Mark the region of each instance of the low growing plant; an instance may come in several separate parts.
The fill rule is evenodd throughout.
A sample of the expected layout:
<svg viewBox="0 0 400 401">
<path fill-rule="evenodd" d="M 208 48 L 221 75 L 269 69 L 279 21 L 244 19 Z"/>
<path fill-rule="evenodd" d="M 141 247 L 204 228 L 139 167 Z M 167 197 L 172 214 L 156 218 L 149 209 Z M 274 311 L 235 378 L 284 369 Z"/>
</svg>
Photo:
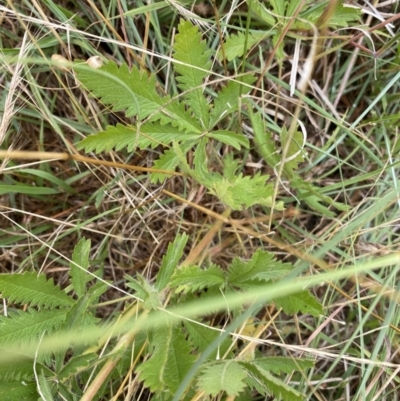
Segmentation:
<svg viewBox="0 0 400 401">
<path fill-rule="evenodd" d="M 101 400 L 106 391 L 118 395 L 123 382 L 120 378 L 133 374 L 158 399 L 193 399 L 203 394 L 209 396 L 250 394 L 254 390 L 265 396 L 270 395 L 286 400 L 303 400 L 303 395 L 284 382 L 278 375 L 313 367 L 312 360 L 265 356 L 254 348 L 242 349 L 233 333 L 241 325 L 253 321 L 264 304 L 248 302 L 252 290 L 268 289 L 292 271 L 293 265 L 277 260 L 273 254 L 258 249 L 248 261 L 236 257 L 226 270 L 217 265 L 204 266 L 180 264 L 188 236 L 180 233 L 169 246 L 156 277 L 151 281 L 139 274 L 126 277 L 129 292 L 124 311 L 107 324 L 96 317 L 100 296 L 112 285 L 102 280 L 100 271 L 90 273 L 90 241 L 83 239 L 77 244 L 70 265 L 70 283 L 64 290 L 37 273 L 0 275 L 0 293 L 10 303 L 8 316 L 1 317 L 0 342 L 2 361 L 0 376 L 0 400 L 57 400 Z M 229 130 L 219 128 L 239 116 L 242 106 L 240 99 L 249 92 L 255 79 L 250 73 L 231 80 L 217 93 L 205 93 L 205 81 L 210 78 L 211 55 L 197 28 L 188 22 L 181 22 L 174 47 L 176 82 L 182 93 L 178 96 L 164 95 L 153 77 L 135 67 L 130 70 L 123 64 L 119 66 L 110 61 L 96 71 L 76 63 L 77 79 L 114 111 L 125 111 L 126 117 L 135 117 L 135 125 L 117 124 L 84 139 L 78 145 L 79 149 L 96 152 L 125 149 L 129 152 L 162 146 L 167 149 L 153 165 L 158 171 L 151 174 L 152 183 L 164 182 L 171 171 L 178 169 L 205 187 L 229 208 L 239 210 L 257 205 L 282 209 L 284 204 L 274 202 L 274 189 L 267 175 L 258 173 L 251 177 L 238 172 L 241 162 L 230 152 L 220 161 L 218 150 L 222 144 L 238 150 L 249 147 L 249 139 L 240 130 L 240 123 Z M 272 299 L 286 314 L 307 313 L 317 316 L 323 312 L 321 306 L 308 290 Z M 303 159 L 296 135 L 288 147 L 286 174 L 293 179 L 298 162 Z M 255 134 L 260 138 L 263 122 L 246 101 Z M 205 305 L 201 313 L 193 313 L 195 320 L 178 314 L 179 308 L 196 305 Z M 210 316 L 228 308 L 229 312 L 219 327 L 209 325 Z M 271 138 L 264 137 L 273 154 L 277 149 Z M 19 304 L 26 305 L 23 311 L 12 309 Z M 233 297 L 237 300 L 235 305 L 225 301 Z M 285 134 L 281 135 L 281 145 L 285 146 Z M 187 160 L 191 151 L 192 163 Z"/>
</svg>

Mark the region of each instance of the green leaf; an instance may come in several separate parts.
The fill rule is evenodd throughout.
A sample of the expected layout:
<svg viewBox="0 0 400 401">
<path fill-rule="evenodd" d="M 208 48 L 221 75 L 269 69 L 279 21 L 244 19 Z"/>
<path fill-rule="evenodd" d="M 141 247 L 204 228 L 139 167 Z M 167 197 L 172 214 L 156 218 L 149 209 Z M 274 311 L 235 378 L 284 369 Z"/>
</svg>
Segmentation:
<svg viewBox="0 0 400 401">
<path fill-rule="evenodd" d="M 185 293 L 192 292 L 215 286 L 221 286 L 225 281 L 225 275 L 221 268 L 215 265 L 213 265 L 204 270 L 197 266 L 189 266 L 176 270 L 172 278 L 170 285 L 172 288 L 176 288 L 175 292 L 181 292 Z"/>
<path fill-rule="evenodd" d="M 201 40 L 201 36 L 196 25 L 192 25 L 189 21 L 182 20 L 178 27 L 179 32 L 176 36 L 174 47 L 175 52 L 174 59 L 182 63 L 175 63 L 174 67 L 177 73 L 181 75 L 176 78 L 179 88 L 185 91 L 185 102 L 189 105 L 191 110 L 201 122 L 203 127 L 208 127 L 209 115 L 209 106 L 207 100 L 203 94 L 204 90 L 203 85 L 206 77 L 211 66 L 210 55 L 211 57 L 211 51 L 207 49 L 206 42 Z"/>
<path fill-rule="evenodd" d="M 264 160 L 271 168 L 275 169 L 279 165 L 280 161 L 280 157 L 276 148 L 275 147 L 275 141 L 273 141 L 271 133 L 266 130 L 261 114 L 259 113 L 250 112 L 250 117 L 254 134 L 254 141 L 256 145 L 256 149 L 258 153 L 262 156 Z"/>
<path fill-rule="evenodd" d="M 329 217 L 333 217 L 337 214 L 330 210 L 320 202 L 324 202 L 342 211 L 348 211 L 349 207 L 343 203 L 337 202 L 332 199 L 328 196 L 321 194 L 319 189 L 308 182 L 304 181 L 299 175 L 294 174 L 290 182 L 293 188 L 297 190 L 297 195 L 298 199 L 302 200 L 310 206 L 314 210 L 320 213 L 324 216 Z"/>
<path fill-rule="evenodd" d="M 252 0 L 251 3 L 251 11 L 253 15 L 257 18 L 259 18 L 268 25 L 273 27 L 276 23 L 274 16 L 267 10 L 266 9 L 263 4 L 256 0 Z"/>
<path fill-rule="evenodd" d="M 33 366 L 34 362 L 34 358 L 30 356 L 0 348 L 0 387 L 2 381 L 13 380 L 30 380 L 34 377 Z M 8 362 L 4 363 L 1 360 L 2 357 Z"/>
<path fill-rule="evenodd" d="M 217 331 L 199 324 L 193 323 L 189 321 L 185 320 L 183 322 L 186 329 L 189 337 L 193 345 L 199 352 L 203 352 L 217 337 L 221 337 L 221 333 Z M 229 349 L 232 343 L 232 342 L 229 338 L 225 338 L 211 354 L 208 358 L 210 360 L 214 360 L 221 357 L 222 358 Z"/>
<path fill-rule="evenodd" d="M 215 131 L 208 134 L 207 136 L 213 138 L 217 140 L 233 147 L 240 151 L 242 145 L 246 148 L 249 148 L 249 142 L 247 138 L 242 134 L 238 134 L 230 131 L 220 130 L 219 131 Z"/>
<path fill-rule="evenodd" d="M 34 382 L 26 383 L 21 381 L 11 380 L 6 381 L 0 381 L 0 399 L 3 401 L 37 401 L 39 396 L 36 389 L 36 383 Z"/>
<path fill-rule="evenodd" d="M 61 191 L 53 188 L 41 187 L 19 184 L 11 185 L 0 183 L 0 195 L 12 193 L 18 193 L 32 195 L 44 195 L 57 194 L 61 192 Z"/>
<path fill-rule="evenodd" d="M 228 268 L 228 274 L 227 281 L 232 285 L 241 287 L 247 284 L 250 284 L 252 280 L 256 280 L 268 282 L 269 281 L 274 281 L 286 275 L 293 267 L 291 264 L 278 261 L 274 258 L 274 254 L 258 249 L 253 255 L 251 259 L 245 262 L 236 257 Z"/>
<path fill-rule="evenodd" d="M 50 310 L 43 310 L 39 312 L 34 310 L 30 310 L 26 312 L 14 312 L 9 314 L 9 316 L 0 316 L 0 344 L 16 343 L 22 341 L 29 341 L 37 339 L 45 332 L 52 332 L 59 328 L 65 319 L 67 313 L 67 309 L 60 310 L 56 309 Z"/>
<path fill-rule="evenodd" d="M 37 379 L 38 391 L 40 392 L 43 401 L 54 401 L 51 390 L 48 380 L 45 375 L 43 369 L 40 369 L 37 375 Z"/>
<path fill-rule="evenodd" d="M 225 178 L 218 175 L 214 175 L 211 187 L 209 188 L 211 193 L 215 195 L 228 206 L 235 210 L 241 210 L 244 208 L 248 208 L 256 204 L 271 207 L 272 203 L 273 188 L 272 184 L 266 184 L 266 180 L 270 177 L 268 176 L 257 173 L 252 177 L 246 176 L 245 178 L 241 173 L 236 176 L 234 180 Z M 282 203 L 278 203 L 274 206 L 276 210 L 282 210 L 283 206 Z"/>
<path fill-rule="evenodd" d="M 285 13 L 288 2 L 288 0 L 270 0 L 270 3 L 272 7 L 274 14 L 276 14 L 279 16 L 285 16 L 286 13 Z M 296 0 L 293 2 L 297 1 L 299 0 Z"/>
<path fill-rule="evenodd" d="M 65 321 L 63 325 L 63 329 L 73 329 L 78 334 L 82 327 L 93 325 L 99 321 L 99 319 L 94 317 L 90 310 L 91 302 L 90 296 L 86 294 L 77 300 L 75 304 L 70 308 L 68 310 Z"/>
<path fill-rule="evenodd" d="M 219 121 L 226 117 L 230 116 L 240 108 L 240 97 L 249 93 L 252 89 L 251 85 L 255 82 L 256 78 L 253 74 L 247 74 L 234 79 L 230 79 L 218 94 L 217 99 L 215 99 L 211 113 L 209 129 L 211 130 Z"/>
<path fill-rule="evenodd" d="M 285 374 L 290 374 L 294 371 L 303 371 L 307 369 L 311 369 L 314 365 L 314 361 L 309 359 L 303 359 L 297 358 L 295 359 L 287 357 L 261 357 L 249 362 L 255 366 L 262 369 L 266 371 L 270 371 L 276 374 L 287 373 Z"/>
<path fill-rule="evenodd" d="M 104 103 L 111 106 L 113 111 L 121 111 L 126 110 L 126 117 L 136 116 L 140 120 L 150 118 L 153 120 L 160 120 L 163 124 L 170 123 L 184 130 L 195 132 L 201 132 L 201 127 L 185 110 L 184 106 L 176 100 L 173 102 L 169 96 L 160 96 L 156 88 L 156 83 L 155 76 L 148 76 L 147 72 L 139 71 L 135 65 L 130 72 L 127 65 L 123 63 L 119 68 L 114 62 L 110 61 L 97 70 L 86 68 L 78 64 L 74 66 L 77 72 L 78 79 L 92 92 L 94 96 L 101 98 Z"/>
<path fill-rule="evenodd" d="M 140 374 L 140 380 L 144 381 L 145 386 L 150 388 L 151 391 L 162 391 L 169 390 L 173 395 L 177 390 L 181 382 L 186 375 L 195 359 L 195 357 L 191 354 L 192 350 L 189 344 L 182 333 L 180 327 L 162 326 L 156 330 L 152 344 L 154 350 L 150 359 L 141 364 L 137 370 Z"/>
<path fill-rule="evenodd" d="M 224 360 L 216 363 L 214 362 L 203 369 L 198 379 L 198 387 L 200 391 L 204 391 L 206 395 L 216 396 L 222 392 L 226 392 L 228 396 L 237 396 L 242 391 L 243 391 L 246 385 L 244 379 L 246 378 L 247 374 L 246 370 L 242 367 L 240 363 L 234 360 Z"/>
<path fill-rule="evenodd" d="M 159 159 L 154 162 L 154 168 L 157 169 L 170 171 L 174 171 L 179 164 L 180 160 L 176 153 L 175 149 L 172 148 L 167 150 L 161 155 Z M 151 182 L 154 183 L 160 182 L 164 182 L 167 177 L 165 174 L 159 173 L 151 173 Z M 182 153 L 185 154 L 192 148 L 194 143 L 188 142 L 180 146 Z"/>
<path fill-rule="evenodd" d="M 268 206 L 272 206 L 273 185 L 265 183 L 269 176 L 263 176 L 258 172 L 252 177 L 247 176 L 245 177 L 241 174 L 233 174 L 235 163 L 238 169 L 238 161 L 234 160 L 232 154 L 228 154 L 224 159 L 224 165 L 223 176 L 216 174 L 209 174 L 210 178 L 209 183 L 204 184 L 215 195 L 228 206 L 235 210 L 240 210 L 244 207 L 247 208 L 256 204 Z M 279 203 L 275 208 L 280 208 Z"/>
<path fill-rule="evenodd" d="M 248 373 L 247 382 L 250 387 L 256 389 L 261 394 L 267 396 L 273 396 L 280 400 L 281 399 L 287 401 L 301 401 L 305 400 L 305 396 L 292 388 L 281 380 L 275 377 L 267 371 L 255 366 L 254 363 L 241 361 L 241 365 L 245 368 Z"/>
<path fill-rule="evenodd" d="M 295 314 L 299 312 L 306 314 L 310 314 L 317 317 L 323 314 L 323 310 L 322 306 L 310 292 L 306 290 L 289 295 L 285 295 L 274 300 L 278 308 L 282 308 L 286 314 Z"/>
<path fill-rule="evenodd" d="M 231 61 L 237 57 L 242 57 L 244 53 L 245 49 L 246 41 L 247 39 L 247 50 L 251 49 L 254 46 L 267 36 L 267 34 L 262 32 L 260 33 L 255 32 L 246 34 L 239 31 L 236 35 L 231 35 L 226 41 L 224 45 L 224 53 L 221 51 L 218 53 L 218 57 L 221 62 L 223 55 L 225 53 L 226 60 Z"/>
<path fill-rule="evenodd" d="M 92 278 L 84 271 L 88 269 L 89 263 L 89 255 L 91 247 L 91 243 L 90 239 L 86 240 L 87 239 L 82 238 L 75 247 L 72 257 L 72 261 L 70 264 L 70 272 L 71 282 L 73 286 L 74 290 L 78 297 L 85 295 L 86 285 L 87 281 Z"/>
<path fill-rule="evenodd" d="M 327 26 L 335 28 L 342 27 L 348 27 L 350 22 L 357 22 L 362 14 L 361 8 L 343 4 L 343 0 L 340 2 L 329 19 L 323 26 Z M 311 29 L 311 25 L 316 23 L 321 16 L 329 5 L 325 2 L 321 2 L 312 7 L 306 7 L 304 12 L 300 13 L 300 18 L 296 20 L 292 27 L 294 29 Z M 307 24 L 304 20 L 311 21 Z"/>
<path fill-rule="evenodd" d="M 298 169 L 298 164 L 304 160 L 304 150 L 303 152 L 304 144 L 304 138 L 302 132 L 295 132 L 289 143 L 288 133 L 284 126 L 282 128 L 281 132 L 282 152 L 287 148 L 287 151 L 282 162 L 285 164 L 285 169 L 289 169 L 291 171 Z"/>
<path fill-rule="evenodd" d="M 199 138 L 199 135 L 195 133 L 185 133 L 179 132 L 176 128 L 171 125 L 163 125 L 158 122 L 143 124 L 137 127 L 119 124 L 115 126 L 108 126 L 105 130 L 89 136 L 81 141 L 77 145 L 77 149 L 83 149 L 87 152 L 95 151 L 97 153 L 104 151 L 110 152 L 113 148 L 117 151 L 127 148 L 127 152 L 131 152 L 137 148 L 141 149 L 154 148 L 160 145 L 167 145 L 174 141 L 183 142 Z"/>
<path fill-rule="evenodd" d="M 136 294 L 135 295 L 144 301 L 145 307 L 148 310 L 154 310 L 158 308 L 162 305 L 160 298 L 160 295 L 158 291 L 146 278 L 137 273 L 136 278 L 128 277 L 130 276 L 125 276 L 129 283 L 126 283 L 127 287 L 134 289 Z"/>
<path fill-rule="evenodd" d="M 0 274 L 0 291 L 2 294 L 3 298 L 8 298 L 9 302 L 49 308 L 62 307 L 70 306 L 74 304 L 74 300 L 58 287 L 54 285 L 53 280 L 47 280 L 45 275 L 32 272 L 26 272 L 22 274 Z"/>
<path fill-rule="evenodd" d="M 189 237 L 185 234 L 180 234 L 182 235 L 177 235 L 174 241 L 168 245 L 167 252 L 163 258 L 159 271 L 156 277 L 156 281 L 155 288 L 160 291 L 167 287 L 174 272 L 178 265 L 178 263 L 182 256 L 184 248 L 187 242 Z"/>
<path fill-rule="evenodd" d="M 19 174 L 20 173 L 24 173 L 35 176 L 48 181 L 57 186 L 58 186 L 64 191 L 68 193 L 75 194 L 76 192 L 75 190 L 64 181 L 45 171 L 40 170 L 36 169 L 31 169 L 27 168 L 25 169 L 18 169 Z"/>
<path fill-rule="evenodd" d="M 84 370 L 92 364 L 95 360 L 99 358 L 98 354 L 92 353 L 74 356 L 63 366 L 63 368 L 58 372 L 57 377 L 59 381 L 65 381 L 70 378 L 73 378 L 77 372 Z"/>
</svg>

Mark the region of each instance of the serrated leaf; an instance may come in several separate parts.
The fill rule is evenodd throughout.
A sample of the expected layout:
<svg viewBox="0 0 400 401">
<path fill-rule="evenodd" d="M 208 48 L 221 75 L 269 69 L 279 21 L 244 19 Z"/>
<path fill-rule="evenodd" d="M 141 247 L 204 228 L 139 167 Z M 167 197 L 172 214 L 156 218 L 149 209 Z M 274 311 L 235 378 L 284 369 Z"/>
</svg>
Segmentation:
<svg viewBox="0 0 400 401">
<path fill-rule="evenodd" d="M 244 208 L 248 208 L 256 204 L 271 207 L 272 205 L 273 186 L 270 184 L 266 184 L 266 180 L 270 177 L 265 175 L 264 176 L 257 172 L 253 177 L 245 176 L 239 173 L 234 181 L 228 181 L 225 177 L 215 176 L 210 191 L 218 197 L 223 202 L 234 210 L 241 210 Z M 282 203 L 278 203 L 274 206 L 276 210 L 282 210 L 283 206 Z"/>
<path fill-rule="evenodd" d="M 205 327 L 204 325 L 196 324 L 186 320 L 183 321 L 185 327 L 187 331 L 192 344 L 198 351 L 203 352 L 217 337 L 221 337 L 221 333 L 211 328 Z M 210 360 L 214 360 L 218 357 L 222 358 L 231 346 L 232 342 L 229 338 L 225 338 L 211 354 L 208 358 Z"/>
<path fill-rule="evenodd" d="M 241 286 L 245 285 L 253 280 L 261 280 L 266 282 L 270 281 L 274 281 L 286 275 L 293 267 L 291 264 L 278 261 L 274 258 L 274 254 L 258 249 L 253 255 L 251 259 L 247 261 L 243 261 L 238 258 L 234 259 L 228 269 L 228 274 L 227 281 L 231 284 L 237 286 Z"/>
<path fill-rule="evenodd" d="M 37 401 L 39 396 L 36 390 L 36 382 L 25 383 L 21 381 L 11 380 L 6 381 L 0 381 L 0 399 L 3 401 Z"/>
<path fill-rule="evenodd" d="M 39 312 L 34 310 L 30 310 L 26 312 L 14 312 L 9 314 L 9 316 L 0 316 L 0 344 L 6 344 L 33 340 L 39 337 L 44 332 L 52 332 L 60 327 L 66 317 L 68 309 L 62 310 L 53 309 L 51 310 L 43 310 Z"/>
<path fill-rule="evenodd" d="M 304 290 L 293 294 L 283 296 L 275 299 L 275 302 L 278 308 L 282 308 L 286 314 L 295 314 L 300 312 L 306 314 L 310 314 L 317 317 L 323 314 L 323 309 L 321 304 L 317 300 L 308 290 Z"/>
<path fill-rule="evenodd" d="M 94 96 L 101 98 L 104 103 L 111 106 L 113 111 L 126 111 L 126 117 L 136 116 L 139 120 L 143 120 L 149 117 L 153 120 L 159 120 L 164 124 L 169 123 L 182 129 L 194 132 L 201 132 L 201 126 L 197 123 L 177 100 L 172 101 L 169 96 L 161 97 L 156 88 L 156 81 L 154 76 L 148 76 L 147 72 L 139 71 L 135 65 L 130 72 L 126 64 L 122 64 L 119 68 L 114 62 L 110 61 L 97 70 L 76 66 L 78 79 L 92 92 Z"/>
<path fill-rule="evenodd" d="M 89 265 L 89 255 L 91 247 L 91 243 L 90 239 L 86 240 L 85 238 L 82 238 L 75 247 L 72 256 L 72 261 L 70 264 L 70 274 L 71 280 L 75 293 L 80 297 L 84 295 L 86 291 L 86 282 L 92 278 L 85 272 Z"/>
<path fill-rule="evenodd" d="M 144 381 L 145 386 L 150 388 L 151 391 L 162 391 L 169 390 L 173 395 L 177 390 L 181 382 L 186 375 L 195 359 L 195 357 L 191 354 L 192 350 L 179 327 L 164 326 L 158 328 L 155 333 L 152 343 L 154 350 L 150 359 L 141 364 L 137 370 L 140 374 L 140 380 Z"/>
<path fill-rule="evenodd" d="M 26 272 L 22 274 L 0 274 L 0 291 L 2 294 L 3 298 L 8 298 L 9 302 L 24 304 L 28 304 L 31 306 L 37 306 L 49 308 L 70 306 L 74 304 L 74 300 L 58 287 L 54 285 L 53 280 L 47 280 L 45 275 L 32 272 Z"/>
<path fill-rule="evenodd" d="M 295 132 L 289 142 L 288 134 L 287 130 L 283 127 L 281 131 L 282 153 L 287 149 L 286 153 L 282 162 L 285 164 L 285 169 L 294 170 L 298 169 L 298 164 L 304 160 L 303 147 L 304 149 L 304 138 L 302 132 Z"/>
<path fill-rule="evenodd" d="M 79 355 L 72 357 L 63 367 L 58 373 L 57 376 L 58 380 L 62 381 L 66 381 L 68 379 L 72 377 L 78 372 L 85 369 L 90 366 L 92 362 L 99 358 L 98 354 L 92 353 L 86 353 L 88 354 Z"/>
<path fill-rule="evenodd" d="M 256 149 L 258 153 L 262 156 L 264 160 L 270 167 L 274 169 L 280 162 L 280 157 L 276 148 L 275 147 L 275 143 L 272 139 L 271 133 L 267 131 L 260 113 L 250 112 L 250 117 L 254 134 L 254 141 L 256 145 Z"/>
<path fill-rule="evenodd" d="M 75 305 L 68 309 L 65 322 L 64 321 L 63 328 L 76 330 L 77 334 L 81 328 L 86 326 L 93 325 L 99 321 L 99 319 L 93 316 L 89 309 L 91 305 L 91 297 L 87 294 L 85 294 L 76 301 Z"/>
<path fill-rule="evenodd" d="M 240 365 L 240 363 L 234 360 L 224 360 L 217 363 L 213 363 L 207 366 L 200 374 L 198 380 L 198 387 L 200 391 L 204 391 L 206 395 L 216 396 L 220 393 L 225 391 L 228 396 L 237 396 L 242 391 L 243 391 L 246 385 L 244 379 L 246 378 L 247 374 L 246 370 Z"/>
<path fill-rule="evenodd" d="M 276 374 L 286 373 L 290 374 L 294 371 L 303 371 L 307 369 L 311 369 L 314 365 L 314 361 L 309 359 L 303 359 L 297 358 L 295 359 L 287 357 L 261 357 L 248 362 L 255 366 L 262 369 L 266 371 L 270 371 Z"/>
<path fill-rule="evenodd" d="M 238 134 L 230 131 L 220 130 L 219 131 L 215 131 L 208 134 L 208 136 L 233 147 L 240 151 L 242 145 L 246 148 L 249 148 L 249 142 L 247 138 L 242 134 Z"/>
<path fill-rule="evenodd" d="M 38 391 L 40 392 L 43 401 L 54 401 L 52 394 L 50 385 L 44 373 L 43 369 L 40 369 L 37 375 L 37 381 Z"/>
<path fill-rule="evenodd" d="M 219 91 L 217 97 L 214 101 L 213 107 L 211 113 L 209 129 L 211 130 L 221 119 L 231 115 L 239 109 L 240 103 L 240 97 L 249 93 L 252 89 L 251 85 L 255 82 L 256 78 L 253 74 L 249 74 L 238 77 L 235 79 L 230 79 L 226 85 Z"/>
<path fill-rule="evenodd" d="M 189 21 L 182 20 L 178 27 L 179 32 L 176 36 L 174 47 L 175 52 L 174 59 L 182 63 L 175 63 L 174 67 L 177 73 L 181 75 L 176 78 L 179 88 L 186 92 L 185 97 L 185 101 L 189 106 L 191 110 L 200 121 L 204 127 L 208 127 L 209 115 L 209 106 L 204 94 L 203 84 L 206 77 L 211 66 L 210 55 L 211 57 L 211 51 L 207 49 L 206 41 L 201 40 L 201 36 L 196 25 L 192 25 Z"/>
<path fill-rule="evenodd" d="M 187 242 L 189 237 L 185 234 L 180 234 L 182 235 L 177 235 L 174 241 L 168 245 L 167 252 L 163 258 L 159 271 L 156 277 L 156 281 L 155 288 L 160 291 L 167 287 L 169 283 L 170 279 L 178 265 L 178 263 L 182 256 L 184 248 Z"/>
<path fill-rule="evenodd" d="M 181 132 L 171 125 L 163 125 L 158 122 L 143 124 L 137 127 L 119 124 L 115 126 L 108 126 L 105 130 L 89 136 L 84 139 L 77 144 L 77 149 L 83 149 L 87 152 L 95 151 L 97 153 L 104 151 L 110 151 L 114 149 L 118 151 L 126 148 L 129 153 L 137 148 L 141 149 L 154 148 L 160 145 L 168 145 L 174 141 L 181 142 L 186 142 L 190 140 L 195 140 L 199 138 L 199 134 L 186 132 L 186 133 Z"/>
<path fill-rule="evenodd" d="M 157 169 L 169 171 L 175 171 L 176 167 L 180 164 L 180 159 L 176 153 L 175 149 L 172 148 L 165 151 L 154 163 L 154 168 Z M 153 183 L 164 182 L 167 177 L 167 175 L 160 173 L 151 173 L 151 182 Z M 186 142 L 180 146 L 183 154 L 185 154 L 193 147 L 194 143 L 190 142 Z"/>
<path fill-rule="evenodd" d="M 247 370 L 248 376 L 246 381 L 251 388 L 255 388 L 259 393 L 264 395 L 273 396 L 280 400 L 281 399 L 287 401 L 301 401 L 305 400 L 305 396 L 299 392 L 293 389 L 283 381 L 275 377 L 267 371 L 260 368 L 249 362 L 242 361 L 241 363 L 243 367 Z"/>
<path fill-rule="evenodd" d="M 10 380 L 31 380 L 34 375 L 33 368 L 34 360 L 33 356 L 24 355 L 13 351 L 11 352 L 4 348 L 0 350 L 0 382 Z M 6 363 L 2 362 L 2 357 L 7 361 Z"/>
<path fill-rule="evenodd" d="M 192 292 L 215 286 L 221 286 L 225 281 L 225 275 L 221 268 L 215 265 L 213 265 L 204 270 L 197 266 L 187 266 L 181 269 L 176 270 L 172 278 L 170 286 L 176 288 L 176 292 L 181 292 L 185 293 Z"/>
<path fill-rule="evenodd" d="M 245 49 L 246 41 L 247 39 L 247 51 L 267 36 L 266 33 L 250 33 L 246 34 L 239 31 L 236 35 L 231 35 L 226 41 L 224 45 L 224 53 L 222 51 L 219 52 L 218 57 L 222 61 L 223 53 L 228 61 L 231 61 L 237 57 L 242 57 L 244 53 Z"/>
</svg>

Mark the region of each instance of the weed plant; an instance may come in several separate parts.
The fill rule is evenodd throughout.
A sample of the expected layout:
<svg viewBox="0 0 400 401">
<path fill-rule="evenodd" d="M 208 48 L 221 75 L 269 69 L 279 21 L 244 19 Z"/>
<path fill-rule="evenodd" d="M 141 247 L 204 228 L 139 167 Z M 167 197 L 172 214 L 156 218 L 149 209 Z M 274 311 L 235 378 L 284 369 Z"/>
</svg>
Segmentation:
<svg viewBox="0 0 400 401">
<path fill-rule="evenodd" d="M 194 400 L 201 399 L 358 400 L 399 399 L 399 206 L 398 135 L 399 109 L 400 11 L 395 1 L 362 2 L 287 0 L 232 2 L 56 2 L 49 0 L 33 3 L 21 0 L 1 6 L 1 67 L 2 79 L 0 141 L 1 170 L 0 193 L 0 291 L 3 301 L 0 323 L 0 400 Z"/>
</svg>

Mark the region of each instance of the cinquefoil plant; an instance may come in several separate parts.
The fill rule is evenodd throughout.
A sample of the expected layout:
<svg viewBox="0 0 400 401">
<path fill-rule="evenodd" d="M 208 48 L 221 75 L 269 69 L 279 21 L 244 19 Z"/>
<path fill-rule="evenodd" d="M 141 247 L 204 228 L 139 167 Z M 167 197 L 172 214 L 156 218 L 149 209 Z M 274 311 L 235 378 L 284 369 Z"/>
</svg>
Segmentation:
<svg viewBox="0 0 400 401">
<path fill-rule="evenodd" d="M 176 307 L 195 300 L 197 304 L 212 299 L 214 305 L 224 304 L 226 297 L 261 288 L 280 279 L 292 269 L 291 264 L 279 262 L 269 252 L 257 251 L 248 262 L 236 257 L 226 270 L 216 265 L 203 269 L 198 266 L 179 266 L 188 235 L 178 235 L 174 242 L 170 244 L 154 281 L 150 283 L 144 276 L 126 277 L 129 287 L 134 290 L 131 303 L 127 303 L 125 311 L 106 324 L 95 317 L 99 297 L 108 288 L 104 280 L 88 285 L 96 274 L 88 274 L 90 241 L 82 239 L 75 248 L 70 267 L 70 284 L 64 291 L 41 275 L 33 273 L 0 275 L 0 291 L 8 303 L 27 305 L 25 311 L 9 311 L 9 315 L 0 317 L 0 398 L 7 401 L 36 401 L 40 395 L 42 400 L 102 400 L 103 394 L 120 391 L 121 380 L 134 369 L 140 380 L 155 395 L 164 399 L 190 399 L 204 394 L 212 396 L 223 394 L 234 396 L 244 393 L 249 396 L 252 390 L 286 400 L 299 401 L 305 398 L 275 375 L 313 367 L 313 362 L 307 359 L 299 360 L 283 357 L 267 357 L 253 351 L 244 353 L 238 345 L 235 337 L 229 336 L 230 332 L 259 311 L 262 305 L 249 305 L 229 309 L 233 318 L 225 330 L 216 330 L 217 326 L 210 327 L 206 318 L 197 317 L 196 321 L 184 319 L 180 321 L 168 319 Z M 318 315 L 322 313 L 321 307 L 307 290 L 275 300 L 276 304 L 289 314 L 300 312 Z M 55 342 L 58 332 L 74 332 L 67 342 L 62 336 Z M 143 359 L 147 352 L 151 357 Z"/>
<path fill-rule="evenodd" d="M 203 396 L 251 396 L 252 391 L 290 401 L 304 400 L 303 395 L 286 384 L 277 375 L 306 369 L 313 365 L 312 360 L 265 356 L 252 349 L 245 353 L 231 333 L 255 317 L 263 305 L 239 302 L 236 307 L 226 303 L 226 299 L 263 289 L 284 277 L 292 269 L 292 265 L 277 261 L 273 254 L 259 250 L 247 262 L 236 257 L 226 270 L 216 266 L 179 265 L 188 239 L 187 235 L 178 235 L 168 248 L 154 281 L 150 281 L 139 274 L 126 278 L 127 286 L 132 292 L 124 311 L 106 324 L 96 317 L 99 297 L 108 287 L 97 273 L 88 274 L 90 242 L 82 239 L 76 247 L 70 268 L 70 284 L 64 291 L 41 275 L 30 273 L 0 276 L 0 293 L 12 306 L 27 305 L 24 311 L 12 311 L 0 319 L 0 399 L 5 400 L 68 400 L 102 400 L 105 394 L 115 394 L 116 400 L 125 380 L 133 373 L 155 399 L 190 399 Z M 250 145 L 244 134 L 218 128 L 222 120 L 239 112 L 239 97 L 248 92 L 254 77 L 248 75 L 231 81 L 216 95 L 205 96 L 204 85 L 210 73 L 210 54 L 197 29 L 188 22 L 181 22 L 174 46 L 178 87 L 182 90 L 182 95 L 174 98 L 162 94 L 153 77 L 135 67 L 130 72 L 125 64 L 118 67 L 113 61 L 94 71 L 76 66 L 79 81 L 115 111 L 125 110 L 128 117 L 136 117 L 135 125 L 110 127 L 83 140 L 78 147 L 87 151 L 134 150 L 164 145 L 167 149 L 153 166 L 158 169 L 171 171 L 178 168 L 199 182 L 231 208 L 240 209 L 257 204 L 271 206 L 273 188 L 266 182 L 269 176 L 258 174 L 251 178 L 237 174 L 238 163 L 231 154 L 224 159 L 221 173 L 210 170 L 212 152 L 207 152 L 218 142 L 240 149 Z M 275 304 L 289 314 L 301 312 L 317 316 L 323 312 L 321 306 L 307 290 L 275 299 Z M 210 305 L 192 320 L 173 315 L 175 308 L 194 303 Z M 210 325 L 208 320 L 212 314 L 228 307 L 230 313 L 225 318 L 225 326 Z M 153 182 L 163 181 L 167 175 L 155 172 L 152 176 Z M 73 331 L 75 337 L 61 337 L 54 343 L 59 331 L 66 333 Z M 193 166 L 188 163 L 187 153 L 193 151 Z M 88 285 L 94 277 L 96 283 Z"/>
<path fill-rule="evenodd" d="M 77 68 L 77 76 L 81 83 L 115 111 L 125 110 L 126 116 L 136 118 L 136 125 L 117 125 L 83 139 L 77 147 L 86 151 L 105 151 L 127 149 L 130 153 L 137 148 L 144 149 L 161 145 L 169 148 L 154 164 L 154 168 L 171 171 L 179 167 L 185 173 L 195 179 L 228 206 L 237 210 L 257 204 L 268 206 L 272 204 L 273 187 L 266 182 L 270 176 L 258 173 L 252 177 L 244 176 L 237 172 L 240 163 L 231 156 L 224 158 L 222 172 L 212 172 L 210 168 L 214 152 L 210 151 L 219 141 L 239 150 L 243 147 L 249 147 L 249 141 L 243 133 L 217 129 L 221 120 L 234 117 L 239 111 L 240 97 L 249 92 L 254 79 L 253 75 L 247 75 L 231 80 L 214 96 L 205 96 L 205 80 L 210 77 L 211 54 L 196 27 L 189 22 L 181 22 L 174 47 L 174 55 L 177 86 L 182 90 L 181 96 L 172 98 L 161 91 L 157 86 L 155 78 L 134 66 L 130 71 L 125 64 L 118 66 L 113 62 L 109 62 L 96 72 L 88 69 Z M 167 175 L 152 173 L 152 182 L 164 181 Z M 194 154 L 192 167 L 188 164 L 186 155 L 191 149 Z M 276 204 L 276 208 L 282 208 L 282 204 Z"/>
</svg>

